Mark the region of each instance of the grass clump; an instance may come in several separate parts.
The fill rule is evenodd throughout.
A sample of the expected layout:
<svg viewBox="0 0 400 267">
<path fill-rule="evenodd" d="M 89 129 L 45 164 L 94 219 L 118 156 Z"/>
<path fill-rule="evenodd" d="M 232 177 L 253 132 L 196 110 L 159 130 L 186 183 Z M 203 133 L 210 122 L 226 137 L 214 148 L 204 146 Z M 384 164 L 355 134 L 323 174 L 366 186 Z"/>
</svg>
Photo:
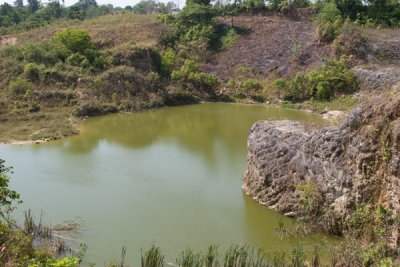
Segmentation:
<svg viewBox="0 0 400 267">
<path fill-rule="evenodd" d="M 160 248 L 154 245 L 147 251 L 142 251 L 141 262 L 141 266 L 144 267 L 163 267 L 164 265 L 164 257 L 165 257 L 162 253 Z"/>
</svg>

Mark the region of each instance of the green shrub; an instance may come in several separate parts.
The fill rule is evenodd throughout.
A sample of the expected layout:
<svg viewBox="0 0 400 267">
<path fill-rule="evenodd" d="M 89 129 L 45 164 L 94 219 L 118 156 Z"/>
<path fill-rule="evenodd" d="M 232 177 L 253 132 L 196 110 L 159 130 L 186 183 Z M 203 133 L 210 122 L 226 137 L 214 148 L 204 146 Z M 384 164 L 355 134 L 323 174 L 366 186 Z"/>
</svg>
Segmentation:
<svg viewBox="0 0 400 267">
<path fill-rule="evenodd" d="M 170 48 L 166 50 L 161 54 L 161 71 L 165 74 L 169 75 L 174 68 L 177 64 L 178 62 L 178 58 L 174 50 Z"/>
<path fill-rule="evenodd" d="M 17 78 L 15 81 L 11 82 L 10 81 L 9 87 L 13 94 L 19 96 L 26 94 L 27 90 L 29 90 L 31 87 L 31 83 L 26 80 L 22 78 Z"/>
<path fill-rule="evenodd" d="M 322 41 L 329 42 L 333 41 L 339 33 L 340 28 L 342 24 L 341 14 L 335 3 L 331 2 L 327 2 L 329 3 L 324 4 L 320 12 L 317 14 L 316 19 L 318 22 L 318 33 Z"/>
<path fill-rule="evenodd" d="M 288 87 L 288 81 L 282 78 L 279 78 L 274 81 L 273 86 L 281 90 L 287 89 Z"/>
<path fill-rule="evenodd" d="M 303 51 L 303 46 L 301 44 L 297 43 L 296 43 L 292 46 L 291 51 L 292 57 L 297 61 L 299 61 Z"/>
<path fill-rule="evenodd" d="M 24 70 L 24 74 L 26 78 L 27 79 L 32 82 L 39 81 L 39 75 L 40 71 L 38 65 L 34 63 L 29 63 L 25 65 Z"/>
<path fill-rule="evenodd" d="M 293 100 L 306 100 L 312 98 L 320 100 L 328 100 L 336 95 L 352 93 L 357 89 L 357 84 L 355 74 L 347 65 L 347 58 L 343 58 L 339 60 L 329 60 L 321 67 L 305 74 L 301 73 L 296 74 L 294 78 L 288 82 L 287 87 L 283 81 L 279 81 L 282 86 L 286 87 L 287 92 L 286 97 Z"/>
<path fill-rule="evenodd" d="M 29 108 L 29 112 L 36 112 L 40 111 L 40 105 L 37 101 L 33 100 L 35 101 L 32 101 Z"/>
<path fill-rule="evenodd" d="M 171 75 L 171 79 L 183 82 L 187 82 L 191 83 L 196 86 L 208 89 L 218 84 L 218 80 L 215 74 L 204 73 L 199 71 L 197 63 L 193 60 L 186 60 L 183 66 L 178 70 L 176 70 L 172 71 Z"/>
<path fill-rule="evenodd" d="M 94 48 L 93 43 L 92 45 L 91 37 L 88 31 L 80 29 L 65 29 L 54 34 L 53 39 L 56 43 L 63 45 L 64 47 L 73 53 L 78 53 L 85 54 L 85 51 Z"/>
<path fill-rule="evenodd" d="M 255 91 L 262 89 L 262 86 L 259 81 L 253 79 L 250 79 L 246 80 L 242 83 L 241 87 L 242 87 L 247 90 L 249 91 L 250 90 L 257 90 Z"/>
<path fill-rule="evenodd" d="M 227 82 L 226 86 L 229 88 L 236 88 L 236 84 L 235 80 L 231 79 Z"/>
<path fill-rule="evenodd" d="M 83 65 L 83 63 L 86 59 L 87 58 L 83 55 L 78 53 L 73 53 L 75 54 L 70 55 L 66 60 L 67 63 L 73 66 L 79 66 Z"/>
<path fill-rule="evenodd" d="M 211 74 L 202 72 L 191 72 L 188 77 L 188 81 L 192 82 L 196 85 L 207 88 L 210 88 L 218 84 L 218 80 L 215 74 Z"/>
<path fill-rule="evenodd" d="M 231 47 L 235 42 L 239 35 L 236 30 L 235 28 L 229 28 L 224 34 L 221 39 L 221 46 L 220 50 L 225 50 Z"/>
</svg>

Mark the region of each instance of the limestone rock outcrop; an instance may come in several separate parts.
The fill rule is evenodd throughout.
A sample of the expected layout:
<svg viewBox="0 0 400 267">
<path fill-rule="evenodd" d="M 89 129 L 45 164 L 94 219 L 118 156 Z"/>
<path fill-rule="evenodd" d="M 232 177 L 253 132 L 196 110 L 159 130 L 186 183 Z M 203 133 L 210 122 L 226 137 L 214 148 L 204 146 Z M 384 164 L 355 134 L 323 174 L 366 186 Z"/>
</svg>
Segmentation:
<svg viewBox="0 0 400 267">
<path fill-rule="evenodd" d="M 352 112 L 341 125 L 327 127 L 320 130 L 307 131 L 301 123 L 288 121 L 259 121 L 251 128 L 248 140 L 248 166 L 243 182 L 243 189 L 245 193 L 251 196 L 260 203 L 272 209 L 285 214 L 296 215 L 301 210 L 300 193 L 296 188 L 300 185 L 315 184 L 322 196 L 322 205 L 331 207 L 338 216 L 345 218 L 353 212 L 357 204 L 364 203 L 381 204 L 385 207 L 392 210 L 394 214 L 400 214 L 400 85 L 393 90 L 375 97 Z"/>
</svg>

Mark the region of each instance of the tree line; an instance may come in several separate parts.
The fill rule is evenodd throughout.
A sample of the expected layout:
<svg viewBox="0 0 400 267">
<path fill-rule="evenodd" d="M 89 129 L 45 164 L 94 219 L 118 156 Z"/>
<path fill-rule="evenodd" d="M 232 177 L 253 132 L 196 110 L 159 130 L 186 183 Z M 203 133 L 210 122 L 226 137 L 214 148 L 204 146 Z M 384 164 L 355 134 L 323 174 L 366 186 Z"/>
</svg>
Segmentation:
<svg viewBox="0 0 400 267">
<path fill-rule="evenodd" d="M 23 0 L 15 0 L 13 5 L 6 2 L 0 5 L 0 28 L 4 28 L 15 27 L 21 30 L 27 30 L 43 26 L 54 20 L 61 19 L 82 20 L 119 12 L 132 12 L 142 14 L 160 13 L 165 14 L 170 13 L 176 10 L 176 6 L 173 2 L 165 3 L 159 2 L 152 0 L 144 0 L 133 6 L 115 7 L 110 4 L 104 5 L 100 5 L 94 0 L 80 0 L 73 5 L 68 7 L 62 2 L 56 0 L 52 0 L 45 4 L 42 4 L 40 0 L 26 0 L 26 4 Z"/>
</svg>

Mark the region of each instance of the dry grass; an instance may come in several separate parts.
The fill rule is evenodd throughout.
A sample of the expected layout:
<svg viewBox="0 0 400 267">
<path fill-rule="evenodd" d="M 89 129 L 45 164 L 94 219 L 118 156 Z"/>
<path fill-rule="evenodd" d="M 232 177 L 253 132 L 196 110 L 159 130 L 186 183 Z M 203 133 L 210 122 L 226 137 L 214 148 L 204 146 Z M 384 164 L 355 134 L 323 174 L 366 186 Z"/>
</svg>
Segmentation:
<svg viewBox="0 0 400 267">
<path fill-rule="evenodd" d="M 388 28 L 382 29 L 372 28 L 368 28 L 360 27 L 361 32 L 370 40 L 375 41 L 379 41 L 392 39 L 400 41 L 400 28 Z"/>
<path fill-rule="evenodd" d="M 5 143 L 15 141 L 28 140 L 57 139 L 65 136 L 69 136 L 78 133 L 74 123 L 70 118 L 71 108 L 51 108 L 35 113 L 20 115 L 13 113 L 1 116 L 0 127 L 0 143 Z"/>
<path fill-rule="evenodd" d="M 242 66 L 251 70 L 261 78 L 266 78 L 273 73 L 277 73 L 280 76 L 289 76 L 300 71 L 306 71 L 321 64 L 321 58 L 329 58 L 331 54 L 331 46 L 327 45 L 319 44 L 316 34 L 316 25 L 312 22 L 308 20 L 302 21 L 294 21 L 287 18 L 276 16 L 240 16 L 234 18 L 234 25 L 243 29 L 247 29 L 246 33 L 238 37 L 233 45 L 225 51 L 217 55 L 214 62 L 209 66 L 210 70 L 214 72 L 222 79 L 227 80 L 231 77 L 235 77 L 235 73 L 238 66 Z M 225 24 L 230 22 L 225 17 Z M 293 52 L 296 47 L 298 51 Z M 220 21 L 224 21 L 221 17 Z"/>
<path fill-rule="evenodd" d="M 56 32 L 62 29 L 69 28 L 78 28 L 88 30 L 91 34 L 94 42 L 103 49 L 118 46 L 127 43 L 133 43 L 139 46 L 144 46 L 146 47 L 158 44 L 162 35 L 166 30 L 166 26 L 158 21 L 155 16 L 134 14 L 130 13 L 125 13 L 123 14 L 109 15 L 83 21 L 73 21 L 63 20 L 57 21 L 47 26 L 20 33 L 15 35 L 17 38 L 19 43 L 27 41 L 41 41 L 49 38 Z"/>
</svg>

